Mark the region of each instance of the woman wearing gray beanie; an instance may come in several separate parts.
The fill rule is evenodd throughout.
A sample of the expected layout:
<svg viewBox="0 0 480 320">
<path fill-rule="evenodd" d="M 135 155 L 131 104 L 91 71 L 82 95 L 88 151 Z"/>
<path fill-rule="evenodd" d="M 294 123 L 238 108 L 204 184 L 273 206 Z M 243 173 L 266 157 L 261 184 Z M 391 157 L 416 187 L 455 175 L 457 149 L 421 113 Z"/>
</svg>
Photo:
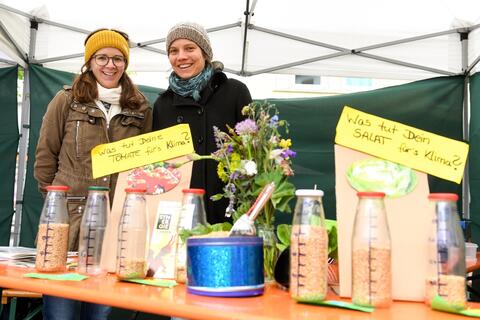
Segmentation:
<svg viewBox="0 0 480 320">
<path fill-rule="evenodd" d="M 227 126 L 234 127 L 237 122 L 243 119 L 241 112 L 242 108 L 251 102 L 251 96 L 247 87 L 241 82 L 234 79 L 229 79 L 222 71 L 224 65 L 219 62 L 212 62 L 213 54 L 208 34 L 203 27 L 195 23 L 186 22 L 175 25 L 168 33 L 166 41 L 166 48 L 169 60 L 173 70 L 169 78 L 169 88 L 159 96 L 154 105 L 153 118 L 153 129 L 158 130 L 182 123 L 186 123 L 190 125 L 195 151 L 201 155 L 208 155 L 217 150 L 212 128 L 217 127 L 223 131 L 227 131 Z M 218 193 L 223 193 L 222 189 L 224 185 L 217 175 L 217 162 L 209 160 L 194 161 L 190 188 L 201 188 L 206 190 L 206 201 L 207 221 L 212 224 L 225 221 L 226 198 L 216 202 L 210 201 L 211 196 Z"/>
</svg>

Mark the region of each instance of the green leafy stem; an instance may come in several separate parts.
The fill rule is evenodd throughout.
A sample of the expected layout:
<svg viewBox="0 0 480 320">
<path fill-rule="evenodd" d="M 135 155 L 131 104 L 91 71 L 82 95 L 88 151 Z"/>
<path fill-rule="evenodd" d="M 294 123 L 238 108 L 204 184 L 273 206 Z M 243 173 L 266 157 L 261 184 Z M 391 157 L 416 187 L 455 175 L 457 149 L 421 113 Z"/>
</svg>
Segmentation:
<svg viewBox="0 0 480 320">
<path fill-rule="evenodd" d="M 338 251 L 337 228 L 337 221 L 333 220 L 325 219 L 325 226 L 327 230 L 328 236 L 328 256 L 333 259 L 338 260 Z M 280 224 L 277 228 L 277 236 L 279 240 L 277 244 L 278 250 L 282 251 L 290 245 L 291 234 L 292 226 L 287 224 Z"/>
</svg>

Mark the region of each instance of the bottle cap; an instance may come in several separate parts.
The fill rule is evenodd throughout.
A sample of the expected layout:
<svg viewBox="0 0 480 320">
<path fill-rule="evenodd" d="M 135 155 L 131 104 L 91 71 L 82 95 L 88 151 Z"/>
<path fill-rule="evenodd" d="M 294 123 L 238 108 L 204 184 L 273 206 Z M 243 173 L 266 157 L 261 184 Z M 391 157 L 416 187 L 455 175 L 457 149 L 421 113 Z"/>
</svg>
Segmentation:
<svg viewBox="0 0 480 320">
<path fill-rule="evenodd" d="M 109 188 L 108 187 L 100 186 L 90 186 L 89 185 L 88 190 L 95 191 L 109 191 Z"/>
<path fill-rule="evenodd" d="M 192 188 L 190 189 L 183 189 L 182 191 L 183 193 L 187 193 L 202 194 L 202 195 L 205 194 L 205 190 L 204 189 Z"/>
<path fill-rule="evenodd" d="M 295 193 L 296 196 L 323 196 L 324 194 L 325 193 L 321 190 L 317 189 L 297 189 Z"/>
<path fill-rule="evenodd" d="M 383 192 L 367 192 L 363 191 L 365 192 L 357 192 L 357 196 L 360 197 L 366 197 L 381 198 L 385 197 L 385 193 Z"/>
<path fill-rule="evenodd" d="M 433 200 L 438 200 L 453 201 L 457 201 L 459 198 L 457 194 L 451 193 L 430 193 L 428 197 L 428 199 Z"/>
<path fill-rule="evenodd" d="M 46 187 L 47 191 L 68 191 L 69 189 L 69 187 L 68 186 L 56 185 L 51 185 L 53 186 L 48 186 Z"/>
</svg>

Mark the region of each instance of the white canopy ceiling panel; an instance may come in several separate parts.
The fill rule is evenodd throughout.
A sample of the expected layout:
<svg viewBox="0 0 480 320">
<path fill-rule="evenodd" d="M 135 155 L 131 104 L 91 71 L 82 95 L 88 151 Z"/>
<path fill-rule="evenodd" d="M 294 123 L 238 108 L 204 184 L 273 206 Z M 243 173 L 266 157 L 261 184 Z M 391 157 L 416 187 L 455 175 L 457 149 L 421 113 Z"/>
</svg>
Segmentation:
<svg viewBox="0 0 480 320">
<path fill-rule="evenodd" d="M 3 67 L 15 65 L 17 64 L 17 61 L 15 61 L 2 51 L 1 46 L 0 47 L 0 67 Z M 1 39 L 0 41 L 1 43 Z"/>
<path fill-rule="evenodd" d="M 20 63 L 21 51 L 29 52 L 30 30 L 29 17 L 39 22 L 34 57 L 29 57 L 30 61 L 39 62 L 45 66 L 78 73 L 82 64 L 83 41 L 87 33 L 101 27 L 117 28 L 129 34 L 132 47 L 129 71 L 134 72 L 171 70 L 165 52 L 165 38 L 170 27 L 181 21 L 195 21 L 205 26 L 210 34 L 215 59 L 223 62 L 227 71 L 247 76 L 263 73 L 296 73 L 322 75 L 378 77 L 404 79 L 414 79 L 462 72 L 461 46 L 459 32 L 474 30 L 469 36 L 469 64 L 476 60 L 480 53 L 478 34 L 474 27 L 480 20 L 480 0 L 408 0 L 400 1 L 371 0 L 365 1 L 341 0 L 327 2 L 312 0 L 230 0 L 183 0 L 181 4 L 173 1 L 157 1 L 137 0 L 133 2 L 94 1 L 70 2 L 62 0 L 0 0 L 0 19 L 8 33 L 13 34 L 19 51 L 5 33 L 0 33 L 0 52 Z M 401 40 L 439 33 L 444 35 L 400 44 Z M 246 43 L 244 37 L 247 2 L 252 15 L 247 30 Z M 403 62 L 407 67 L 401 67 L 390 62 Z M 380 61 L 369 59 L 366 55 L 378 57 Z M 395 43 L 390 46 L 380 46 L 387 43 Z M 355 55 L 351 55 L 351 50 L 356 50 Z M 416 64 L 424 68 L 415 69 Z M 446 34 L 450 29 L 454 33 Z"/>
<path fill-rule="evenodd" d="M 148 72 L 152 71 L 159 72 L 163 72 L 170 71 L 171 67 L 167 57 L 165 55 L 143 49 L 144 48 L 131 48 L 131 60 L 128 69 L 133 72 Z"/>
<path fill-rule="evenodd" d="M 433 38 L 415 41 L 377 49 L 362 51 L 365 53 L 374 55 L 412 64 L 421 65 L 430 68 L 442 70 L 453 73 L 462 73 L 462 67 L 460 37 L 458 34 L 450 34 L 452 35 L 443 36 L 439 38 Z"/>
<path fill-rule="evenodd" d="M 479 64 L 480 56 L 480 28 L 478 28 L 469 33 L 469 45 L 468 56 L 469 66 L 473 67 L 471 71 L 470 71 L 472 74 L 476 72 L 480 71 L 480 62 Z"/>
<path fill-rule="evenodd" d="M 381 0 L 356 1 L 348 0 L 341 0 L 325 2 L 306 0 L 260 0 L 256 6 L 254 19 L 253 23 L 263 27 L 267 27 L 286 32 L 294 29 L 299 35 L 308 36 L 312 30 L 323 31 L 333 30 L 345 34 L 360 34 L 383 35 L 399 37 L 405 37 L 441 31 L 450 29 L 452 22 L 456 18 L 473 22 L 478 21 L 480 17 L 480 3 L 475 0 L 405 0 L 401 1 Z"/>
<path fill-rule="evenodd" d="M 39 24 L 36 37 L 35 58 L 37 60 L 49 59 L 52 58 L 75 54 L 83 54 L 84 50 L 84 42 L 86 35 L 78 32 L 42 23 L 43 24 Z"/>
<path fill-rule="evenodd" d="M 30 24 L 27 18 L 18 15 L 7 11 L 0 10 L 0 50 L 8 60 L 12 60 L 24 66 L 24 61 L 29 50 L 30 32 Z"/>
<path fill-rule="evenodd" d="M 220 31 L 213 32 L 209 34 L 211 40 L 214 60 L 222 61 L 229 68 L 238 71 L 241 69 L 241 65 L 243 50 L 243 45 L 244 39 L 243 34 L 243 24 L 239 24 L 238 26 L 224 30 Z M 221 44 L 228 44 L 229 45 L 223 45 Z"/>
<path fill-rule="evenodd" d="M 424 79 L 439 76 L 439 74 L 414 68 L 407 67 L 357 56 L 349 55 L 302 65 L 290 68 L 279 72 L 280 73 L 307 75 L 314 75 L 346 77 L 358 77 L 369 78 L 388 79 L 409 80 Z"/>
<path fill-rule="evenodd" d="M 336 51 L 318 46 L 315 46 L 298 41 L 294 41 L 261 32 L 249 31 L 246 48 L 247 55 L 246 58 L 246 71 L 253 72 L 267 68 L 270 68 L 296 61 L 299 61 L 329 54 L 337 52 Z M 241 66 L 243 40 L 236 37 L 229 41 L 233 45 L 225 46 L 216 46 L 214 56 L 223 62 L 230 68 L 239 70 Z M 217 33 L 211 35 L 215 37 Z M 215 41 L 217 44 L 222 42 Z M 226 37 L 223 41 L 227 41 Z"/>
<path fill-rule="evenodd" d="M 199 1 L 185 0 L 180 3 L 176 1 L 158 1 L 138 0 L 131 2 L 90 0 L 67 2 L 63 0 L 47 0 L 43 2 L 48 4 L 50 20 L 74 26 L 91 31 L 101 27 L 117 28 L 128 33 L 134 42 L 140 42 L 165 37 L 170 27 L 181 21 L 195 21 L 207 27 L 211 27 L 231 23 L 241 18 L 245 7 L 245 1 L 229 1 L 215 0 Z"/>
</svg>

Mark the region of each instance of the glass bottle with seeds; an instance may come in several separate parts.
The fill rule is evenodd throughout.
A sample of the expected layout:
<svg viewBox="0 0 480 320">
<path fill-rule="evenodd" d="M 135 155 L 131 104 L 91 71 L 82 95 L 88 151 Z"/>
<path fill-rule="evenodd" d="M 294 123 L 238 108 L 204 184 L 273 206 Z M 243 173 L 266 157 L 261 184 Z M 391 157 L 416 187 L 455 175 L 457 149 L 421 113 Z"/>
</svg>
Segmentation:
<svg viewBox="0 0 480 320">
<path fill-rule="evenodd" d="M 183 192 L 182 206 L 180 214 L 180 219 L 178 227 L 179 232 L 181 229 L 190 230 L 199 224 L 206 225 L 207 222 L 204 201 L 205 189 L 184 189 Z M 186 243 L 179 238 L 177 243 L 176 262 L 176 280 L 179 282 L 186 283 L 186 260 L 187 258 Z"/>
<path fill-rule="evenodd" d="M 124 279 L 145 278 L 148 266 L 147 258 L 149 238 L 148 220 L 145 194 L 146 188 L 125 188 L 126 196 L 118 228 L 118 238 L 117 253 L 116 270 L 117 278 L 121 280 Z"/>
<path fill-rule="evenodd" d="M 106 274 L 107 270 L 102 269 L 100 262 L 104 235 L 108 216 L 110 211 L 109 196 L 109 188 L 100 186 L 90 186 L 88 189 L 88 195 L 83 216 L 81 222 L 79 238 L 78 269 L 79 272 L 91 275 Z"/>
<path fill-rule="evenodd" d="M 356 305 L 378 307 L 387 307 L 391 305 L 392 299 L 391 251 L 391 242 L 384 201 L 385 194 L 381 192 L 357 192 L 358 200 L 354 224 L 352 239 L 352 302 Z"/>
<path fill-rule="evenodd" d="M 47 193 L 40 218 L 39 227 L 37 238 L 36 270 L 40 272 L 63 272 L 66 268 L 69 228 L 69 219 L 67 206 L 66 193 L 70 188 L 66 186 L 47 186 Z"/>
<path fill-rule="evenodd" d="M 431 304 L 433 299 L 442 299 L 447 303 L 456 308 L 465 308 L 467 299 L 466 296 L 466 278 L 465 243 L 459 220 L 459 216 L 456 203 L 458 199 L 457 194 L 447 193 L 433 193 L 429 195 L 431 223 L 431 231 L 428 240 L 428 256 L 425 303 Z"/>
<path fill-rule="evenodd" d="M 296 193 L 297 198 L 292 226 L 290 250 L 290 293 L 293 299 L 324 300 L 327 293 L 328 241 L 328 237 L 325 225 L 323 203 L 322 205 L 323 190 L 298 189 Z"/>
</svg>

